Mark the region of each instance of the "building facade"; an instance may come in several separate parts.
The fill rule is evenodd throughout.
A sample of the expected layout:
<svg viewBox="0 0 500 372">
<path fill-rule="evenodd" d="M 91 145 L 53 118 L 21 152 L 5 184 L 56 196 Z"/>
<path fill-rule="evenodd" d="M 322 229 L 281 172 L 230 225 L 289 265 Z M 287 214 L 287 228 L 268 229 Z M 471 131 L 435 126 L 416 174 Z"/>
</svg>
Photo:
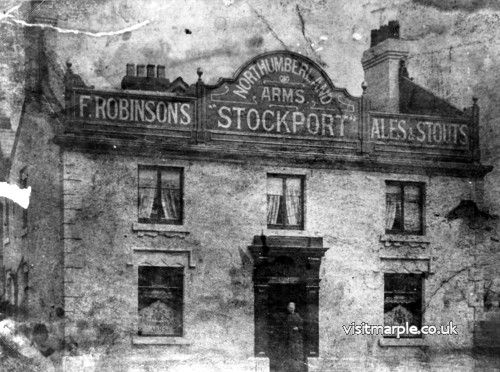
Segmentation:
<svg viewBox="0 0 500 372">
<path fill-rule="evenodd" d="M 43 85 L 34 84 L 23 109 L 10 170 L 10 181 L 34 188 L 29 210 L 17 209 L 8 221 L 8 244 L 4 244 L 5 299 L 27 314 L 59 325 L 54 332 L 64 343 L 64 364 L 75 369 L 81 356 L 88 356 L 97 370 L 178 370 L 319 371 L 390 368 L 397 364 L 415 367 L 435 363 L 439 353 L 469 350 L 483 341 L 476 322 L 483 320 L 485 295 L 484 278 L 492 255 L 490 235 L 474 227 L 478 220 L 487 225 L 493 217 L 482 210 L 483 177 L 492 169 L 480 163 L 478 103 L 471 98 L 471 107 L 461 111 L 423 88 L 410 79 L 405 63 L 409 51 L 399 36 L 398 24 L 393 22 L 372 33 L 372 46 L 362 55 L 366 84 L 359 98 L 335 86 L 320 65 L 298 53 L 280 50 L 256 55 L 230 77 L 213 85 L 204 83 L 201 69 L 196 84 L 167 79 L 163 65 L 127 65 L 121 89 L 101 89 L 87 85 L 69 64 L 59 84 L 64 95 L 64 108 L 49 97 Z M 411 335 L 407 329 L 398 338 L 391 334 L 359 334 L 359 325 L 398 326 L 444 326 L 443 333 L 457 334 Z M 295 303 L 295 323 L 290 323 L 287 304 Z"/>
</svg>

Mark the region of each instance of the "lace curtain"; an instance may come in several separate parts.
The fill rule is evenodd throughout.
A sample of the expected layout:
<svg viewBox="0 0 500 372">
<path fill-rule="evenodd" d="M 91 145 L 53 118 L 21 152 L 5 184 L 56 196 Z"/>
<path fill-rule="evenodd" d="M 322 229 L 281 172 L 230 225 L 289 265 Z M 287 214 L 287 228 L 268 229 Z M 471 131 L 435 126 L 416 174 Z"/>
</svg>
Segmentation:
<svg viewBox="0 0 500 372">
<path fill-rule="evenodd" d="M 139 173 L 139 218 L 150 218 L 151 216 L 154 200 L 156 191 L 157 179 L 157 170 L 143 170 L 141 169 Z"/>
<path fill-rule="evenodd" d="M 268 208 L 267 219 L 267 223 L 274 225 L 279 223 L 281 199 L 283 195 L 283 188 L 282 184 L 283 180 L 279 178 L 273 178 L 269 177 L 267 180 L 267 202 Z"/>
<path fill-rule="evenodd" d="M 138 210 L 139 218 L 151 219 L 160 216 L 164 219 L 171 220 L 175 220 L 180 218 L 180 207 L 181 203 L 180 186 L 180 172 L 173 170 L 162 170 L 160 173 L 160 182 L 161 186 L 160 193 L 160 201 L 155 205 L 155 198 L 158 194 L 158 171 L 154 169 L 142 169 L 139 175 L 139 206 Z M 157 210 L 161 207 L 161 211 Z"/>
<path fill-rule="evenodd" d="M 138 316 L 139 314 L 138 331 L 140 335 L 178 335 L 182 333 L 182 275 L 171 272 L 172 268 L 166 267 L 151 267 L 143 266 L 139 268 Z"/>
<path fill-rule="evenodd" d="M 286 196 L 285 200 L 286 206 L 286 214 L 287 218 L 286 225 L 299 225 L 301 222 L 301 180 L 296 178 L 290 178 L 286 180 Z"/>
<path fill-rule="evenodd" d="M 287 178 L 269 177 L 267 181 L 267 202 L 268 208 L 267 219 L 267 223 L 272 225 L 281 224 L 292 226 L 300 225 L 302 220 L 301 201 L 302 194 L 301 187 L 301 179 L 297 178 Z M 282 208 L 286 209 L 283 211 L 280 209 Z M 286 185 L 282 185 L 284 181 Z M 281 221 L 284 217 L 285 221 Z"/>
<path fill-rule="evenodd" d="M 178 219 L 180 216 L 180 180 L 179 173 L 174 171 L 166 170 L 161 170 L 161 202 L 163 209 L 164 215 L 166 219 Z"/>
<path fill-rule="evenodd" d="M 407 185 L 404 189 L 404 231 L 417 232 L 421 230 L 421 202 L 420 187 L 412 185 Z"/>
<path fill-rule="evenodd" d="M 386 230 L 391 230 L 395 228 L 398 224 L 397 218 L 400 217 L 401 205 L 401 190 L 399 186 L 393 185 L 387 185 L 386 204 L 386 215 L 385 226 Z"/>
</svg>

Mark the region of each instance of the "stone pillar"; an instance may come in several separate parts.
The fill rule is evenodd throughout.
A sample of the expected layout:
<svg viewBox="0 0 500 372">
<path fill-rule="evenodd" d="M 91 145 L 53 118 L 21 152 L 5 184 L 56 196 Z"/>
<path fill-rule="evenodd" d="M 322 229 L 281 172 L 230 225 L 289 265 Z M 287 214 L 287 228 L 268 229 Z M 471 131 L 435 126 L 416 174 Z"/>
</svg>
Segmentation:
<svg viewBox="0 0 500 372">
<path fill-rule="evenodd" d="M 306 336 L 306 357 L 318 357 L 319 353 L 319 319 L 318 315 L 319 295 L 319 285 L 315 283 L 309 283 L 306 285 L 307 305 L 307 316 L 306 323 L 307 321 Z"/>
<path fill-rule="evenodd" d="M 308 267 L 309 265 L 308 276 L 306 279 L 307 313 L 306 346 L 307 347 L 305 356 L 309 358 L 315 358 L 319 356 L 319 285 L 320 281 L 319 276 L 319 270 L 321 263 L 321 258 L 317 257 L 308 257 Z"/>
<path fill-rule="evenodd" d="M 268 300 L 269 284 L 254 284 L 254 301 L 255 333 L 255 356 L 261 357 L 266 356 L 266 352 L 268 343 L 267 324 L 267 312 Z"/>
</svg>

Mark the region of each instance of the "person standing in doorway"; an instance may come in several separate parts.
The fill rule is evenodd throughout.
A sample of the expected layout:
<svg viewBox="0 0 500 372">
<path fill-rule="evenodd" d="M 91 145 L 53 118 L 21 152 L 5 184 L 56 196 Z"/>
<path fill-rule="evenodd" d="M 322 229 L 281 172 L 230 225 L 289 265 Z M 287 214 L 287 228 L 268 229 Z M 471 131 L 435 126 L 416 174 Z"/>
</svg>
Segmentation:
<svg viewBox="0 0 500 372">
<path fill-rule="evenodd" d="M 284 320 L 284 338 L 286 345 L 286 358 L 284 362 L 284 372 L 304 372 L 305 370 L 303 344 L 303 321 L 299 314 L 295 312 L 295 302 L 289 302 L 287 306 L 287 314 Z"/>
</svg>

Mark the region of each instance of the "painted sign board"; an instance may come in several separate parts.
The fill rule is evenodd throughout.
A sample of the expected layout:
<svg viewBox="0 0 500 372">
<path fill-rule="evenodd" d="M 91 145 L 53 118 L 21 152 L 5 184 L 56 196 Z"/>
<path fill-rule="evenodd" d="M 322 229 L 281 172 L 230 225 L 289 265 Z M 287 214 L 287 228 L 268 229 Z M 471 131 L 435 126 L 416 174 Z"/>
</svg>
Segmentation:
<svg viewBox="0 0 500 372">
<path fill-rule="evenodd" d="M 67 112 L 70 129 L 85 131 L 87 136 L 94 132 L 110 137 L 127 138 L 155 137 L 159 142 L 171 139 L 173 144 L 213 143 L 216 148 L 223 143 L 229 146 L 245 146 L 255 148 L 262 145 L 264 150 L 303 152 L 314 154 L 357 155 L 374 152 L 387 155 L 400 154 L 408 157 L 427 155 L 448 160 L 468 161 L 478 153 L 478 115 L 473 116 L 471 111 L 456 117 L 448 117 L 378 112 L 369 111 L 368 101 L 363 97 L 353 97 L 346 90 L 335 87 L 321 67 L 307 57 L 288 51 L 277 51 L 258 55 L 245 64 L 229 79 L 221 79 L 216 85 L 206 85 L 201 79 L 183 93 L 131 90 L 98 91 L 87 87 L 71 87 L 67 92 Z"/>
<path fill-rule="evenodd" d="M 445 118 L 425 116 L 384 113 L 370 113 L 369 132 L 369 139 L 375 142 L 400 145 L 409 145 L 425 147 L 450 148 L 468 150 L 470 143 L 470 124 L 467 120 L 458 118 Z"/>
<path fill-rule="evenodd" d="M 74 120 L 81 120 L 88 123 L 97 122 L 130 124 L 151 125 L 167 129 L 191 129 L 195 120 L 195 104 L 193 100 L 178 96 L 163 94 L 143 94 L 115 91 L 95 91 L 91 89 L 73 89 L 71 93 L 69 109 L 69 117 Z"/>
<path fill-rule="evenodd" d="M 216 86 L 208 87 L 207 98 L 207 129 L 216 132 L 231 132 L 241 134 L 251 134 L 290 137 L 312 137 L 332 140 L 357 139 L 360 116 L 359 99 L 351 96 L 345 90 L 335 88 L 324 71 L 312 61 L 298 54 L 289 52 L 274 52 L 258 56 L 243 66 L 235 75 L 234 79 L 222 79 Z"/>
</svg>

